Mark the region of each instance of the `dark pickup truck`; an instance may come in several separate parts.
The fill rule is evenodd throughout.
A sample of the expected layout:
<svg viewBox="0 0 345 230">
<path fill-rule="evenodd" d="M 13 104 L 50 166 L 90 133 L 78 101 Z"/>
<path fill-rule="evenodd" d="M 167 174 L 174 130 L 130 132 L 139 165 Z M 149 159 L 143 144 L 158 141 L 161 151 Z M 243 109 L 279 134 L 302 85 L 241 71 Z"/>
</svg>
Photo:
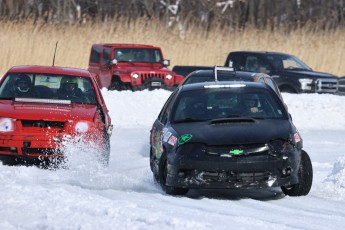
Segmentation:
<svg viewBox="0 0 345 230">
<path fill-rule="evenodd" d="M 230 52 L 225 62 L 225 67 L 233 67 L 237 70 L 252 72 L 261 72 L 270 75 L 276 82 L 281 92 L 296 93 L 338 93 L 338 77 L 331 74 L 312 71 L 312 69 L 295 56 L 283 53 L 271 52 L 235 51 L 237 52 Z M 195 70 L 206 69 L 211 69 L 214 67 L 200 66 L 174 66 L 173 71 L 177 74 L 186 76 L 191 72 Z"/>
</svg>

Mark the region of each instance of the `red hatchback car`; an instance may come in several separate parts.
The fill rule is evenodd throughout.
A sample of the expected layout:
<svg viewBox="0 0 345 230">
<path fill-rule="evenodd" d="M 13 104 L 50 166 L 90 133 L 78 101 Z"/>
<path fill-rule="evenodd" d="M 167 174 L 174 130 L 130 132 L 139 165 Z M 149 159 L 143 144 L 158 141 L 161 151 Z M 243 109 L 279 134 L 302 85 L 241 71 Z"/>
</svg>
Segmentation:
<svg viewBox="0 0 345 230">
<path fill-rule="evenodd" d="M 88 70 L 70 68 L 43 66 L 14 66 L 0 79 L 0 158 L 7 162 L 39 162 L 64 157 L 64 140 L 83 136 L 82 140 L 97 147 L 100 151 L 100 159 L 107 164 L 109 160 L 110 148 L 109 138 L 112 132 L 112 126 L 107 107 L 96 82 Z"/>
</svg>

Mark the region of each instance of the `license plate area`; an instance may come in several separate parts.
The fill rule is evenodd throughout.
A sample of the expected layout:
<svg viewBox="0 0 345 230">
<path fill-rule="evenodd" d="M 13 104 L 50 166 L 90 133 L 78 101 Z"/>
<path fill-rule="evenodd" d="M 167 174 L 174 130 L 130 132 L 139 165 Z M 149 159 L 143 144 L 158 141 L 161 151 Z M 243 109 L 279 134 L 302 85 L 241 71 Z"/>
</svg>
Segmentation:
<svg viewBox="0 0 345 230">
<path fill-rule="evenodd" d="M 161 82 L 151 82 L 151 86 L 156 87 L 160 87 L 161 86 Z"/>
</svg>

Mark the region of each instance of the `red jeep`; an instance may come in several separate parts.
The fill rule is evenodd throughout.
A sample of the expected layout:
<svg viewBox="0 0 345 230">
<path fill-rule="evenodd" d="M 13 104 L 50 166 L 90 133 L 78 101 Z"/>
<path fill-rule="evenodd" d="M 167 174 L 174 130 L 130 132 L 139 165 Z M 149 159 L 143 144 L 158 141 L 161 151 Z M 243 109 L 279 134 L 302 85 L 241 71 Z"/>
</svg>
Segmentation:
<svg viewBox="0 0 345 230">
<path fill-rule="evenodd" d="M 161 48 L 149 45 L 129 44 L 94 44 L 91 49 L 91 51 L 88 70 L 96 76 L 97 81 L 101 88 L 105 87 L 111 90 L 136 90 L 161 88 L 169 90 L 174 90 L 179 83 L 183 80 L 183 76 L 177 75 L 167 68 L 170 64 L 169 60 L 164 59 Z"/>
<path fill-rule="evenodd" d="M 100 159 L 107 164 L 109 159 L 110 147 L 109 139 L 112 129 L 111 120 L 108 114 L 108 110 L 102 96 L 96 81 L 87 70 L 68 68 L 44 66 L 17 66 L 11 68 L 0 81 L 0 158 L 4 161 L 14 162 L 29 161 L 40 162 L 53 159 L 63 158 L 64 154 L 63 150 L 66 139 L 80 137 L 88 143 L 94 143 L 100 153 Z"/>
</svg>

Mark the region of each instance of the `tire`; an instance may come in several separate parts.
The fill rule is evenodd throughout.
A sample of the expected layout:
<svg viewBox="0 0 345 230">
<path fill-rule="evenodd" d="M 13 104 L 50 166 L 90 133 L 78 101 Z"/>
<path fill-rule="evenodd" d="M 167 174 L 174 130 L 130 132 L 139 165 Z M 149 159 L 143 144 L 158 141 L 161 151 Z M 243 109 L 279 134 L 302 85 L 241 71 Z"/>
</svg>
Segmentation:
<svg viewBox="0 0 345 230">
<path fill-rule="evenodd" d="M 109 164 L 110 154 L 110 140 L 109 136 L 106 132 L 105 130 L 104 135 L 104 139 L 102 153 L 102 157 L 101 162 L 106 168 Z"/>
<path fill-rule="evenodd" d="M 158 177 L 160 185 L 164 192 L 171 195 L 185 195 L 188 191 L 188 189 L 186 188 L 181 188 L 177 187 L 169 186 L 166 185 L 167 171 L 167 156 L 165 152 L 163 152 L 159 162 L 159 173 Z"/>
<path fill-rule="evenodd" d="M 2 163 L 4 165 L 10 166 L 14 166 L 18 164 L 19 162 L 17 158 L 12 156 L 0 156 L 0 164 Z"/>
<path fill-rule="evenodd" d="M 113 82 L 109 88 L 109 90 L 112 90 L 121 91 L 121 86 L 120 82 L 116 81 L 114 82 Z"/>
<path fill-rule="evenodd" d="M 290 196 L 304 196 L 308 194 L 312 186 L 313 174 L 312 164 L 309 156 L 306 152 L 302 150 L 300 166 L 299 167 L 298 175 L 299 183 L 294 185 L 288 186 L 282 186 L 281 188 L 284 194 Z"/>
<path fill-rule="evenodd" d="M 279 91 L 283 93 L 287 93 L 296 94 L 297 93 L 294 89 L 288 86 L 283 86 L 279 88 L 281 90 Z"/>
<path fill-rule="evenodd" d="M 152 148 L 150 151 L 150 168 L 153 174 L 153 178 L 155 182 L 159 182 L 159 176 L 156 169 L 154 168 L 156 167 L 155 164 L 155 159 L 154 155 L 152 151 Z"/>
</svg>

